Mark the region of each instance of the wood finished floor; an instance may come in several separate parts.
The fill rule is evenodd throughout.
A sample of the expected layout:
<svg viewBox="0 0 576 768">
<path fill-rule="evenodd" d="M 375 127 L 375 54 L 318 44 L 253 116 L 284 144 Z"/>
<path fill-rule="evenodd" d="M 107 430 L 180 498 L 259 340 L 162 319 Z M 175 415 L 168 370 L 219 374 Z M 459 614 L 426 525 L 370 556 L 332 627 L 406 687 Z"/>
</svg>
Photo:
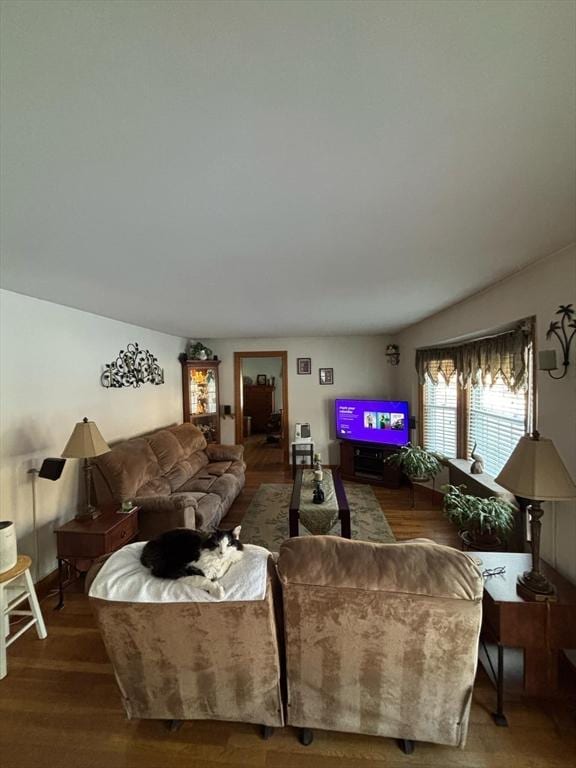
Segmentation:
<svg viewBox="0 0 576 768">
<path fill-rule="evenodd" d="M 80 591 L 67 592 L 65 608 L 54 612 L 55 597 L 50 595 L 41 601 L 49 638 L 40 642 L 33 631 L 26 632 L 8 651 L 8 675 L 0 684 L 0 768 L 215 768 L 248 766 L 256 768 L 434 768 L 573 768 L 576 762 L 576 711 L 570 699 L 553 702 L 515 699 L 506 703 L 510 728 L 495 728 L 489 715 L 494 705 L 494 692 L 483 670 L 478 672 L 466 750 L 419 743 L 413 756 L 403 756 L 392 740 L 356 735 L 317 731 L 313 746 L 302 748 L 292 727 L 277 731 L 271 741 L 260 740 L 256 727 L 244 724 L 194 721 L 185 723 L 179 733 L 169 734 L 162 723 L 155 721 L 126 721 L 114 677 L 85 597 Z M 455 532 L 425 496 L 418 496 L 415 510 L 409 508 L 408 490 L 374 489 L 398 540 L 426 535 L 442 543 L 457 544 Z M 226 518 L 228 525 L 239 520 L 262 482 L 290 482 L 291 473 L 283 468 L 252 462 L 247 475 L 246 487 Z"/>
</svg>

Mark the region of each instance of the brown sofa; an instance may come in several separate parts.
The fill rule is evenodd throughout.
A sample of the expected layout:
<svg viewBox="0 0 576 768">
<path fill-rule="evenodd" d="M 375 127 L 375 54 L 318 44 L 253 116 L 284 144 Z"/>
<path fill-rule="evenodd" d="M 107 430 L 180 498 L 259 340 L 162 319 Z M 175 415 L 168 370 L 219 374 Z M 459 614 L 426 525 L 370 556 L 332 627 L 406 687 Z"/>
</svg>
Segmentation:
<svg viewBox="0 0 576 768">
<path fill-rule="evenodd" d="M 290 538 L 280 549 L 278 568 L 283 590 L 288 695 L 287 724 L 301 728 L 301 743 L 310 744 L 315 728 L 398 738 L 404 751 L 411 751 L 415 740 L 464 747 L 476 668 L 482 609 L 482 579 L 478 569 L 465 553 L 427 541 L 386 544 L 375 544 L 325 536 Z"/>
<path fill-rule="evenodd" d="M 245 480 L 245 465 L 243 461 L 243 446 L 208 444 L 200 430 L 192 424 L 184 423 L 116 444 L 110 451 L 93 459 L 93 478 L 97 501 L 101 504 L 131 500 L 139 506 L 139 536 L 143 541 L 152 538 L 165 530 L 177 527 L 199 528 L 207 530 L 216 527 L 244 486 Z"/>
</svg>

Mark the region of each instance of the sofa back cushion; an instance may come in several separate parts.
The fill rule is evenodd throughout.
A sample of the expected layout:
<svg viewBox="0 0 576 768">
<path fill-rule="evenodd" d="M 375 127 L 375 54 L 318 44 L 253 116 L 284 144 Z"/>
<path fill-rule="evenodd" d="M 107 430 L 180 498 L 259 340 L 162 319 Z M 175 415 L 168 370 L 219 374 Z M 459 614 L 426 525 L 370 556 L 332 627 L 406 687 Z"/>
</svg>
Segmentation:
<svg viewBox="0 0 576 768">
<path fill-rule="evenodd" d="M 425 597 L 480 601 L 482 596 L 483 584 L 476 566 L 470 557 L 458 550 L 423 539 L 399 543 L 383 544 L 354 541 L 333 536 L 316 536 L 286 540 L 281 547 L 279 565 L 282 582 L 286 583 L 329 588 L 409 594 Z"/>
<path fill-rule="evenodd" d="M 141 438 L 136 438 L 118 444 L 108 452 L 92 459 L 93 463 L 100 475 L 97 490 L 100 485 L 105 485 L 111 499 L 118 501 L 130 499 L 136 496 L 141 488 L 160 476 L 161 469 L 156 456 L 147 439 Z"/>
<path fill-rule="evenodd" d="M 176 464 L 184 458 L 184 451 L 180 442 L 170 430 L 163 429 L 145 437 L 157 458 L 162 474 L 167 474 L 172 468 Z"/>
<path fill-rule="evenodd" d="M 207 445 L 207 441 L 201 431 L 195 426 L 189 423 L 184 423 L 168 429 L 178 440 L 182 447 L 185 458 L 190 456 L 198 451 L 204 451 Z"/>
<path fill-rule="evenodd" d="M 99 503 L 112 500 L 121 501 L 139 496 L 168 495 L 178 489 L 203 468 L 209 462 L 205 451 L 206 441 L 201 431 L 189 422 L 173 427 L 159 430 L 139 438 L 134 438 L 113 446 L 110 452 L 97 457 L 93 461 L 95 467 L 94 482 Z"/>
</svg>

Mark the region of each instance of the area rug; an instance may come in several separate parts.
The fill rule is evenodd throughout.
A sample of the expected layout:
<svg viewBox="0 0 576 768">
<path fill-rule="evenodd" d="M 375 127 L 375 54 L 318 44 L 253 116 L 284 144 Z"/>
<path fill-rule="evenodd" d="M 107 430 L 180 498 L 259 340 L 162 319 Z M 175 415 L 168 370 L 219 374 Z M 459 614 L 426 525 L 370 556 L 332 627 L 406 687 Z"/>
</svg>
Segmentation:
<svg viewBox="0 0 576 768">
<path fill-rule="evenodd" d="M 284 541 L 289 538 L 288 512 L 292 491 L 292 484 L 261 484 L 243 518 L 240 537 L 243 542 L 265 547 L 271 551 L 277 552 Z M 370 486 L 352 483 L 344 483 L 351 514 L 351 523 L 352 539 L 381 543 L 394 542 L 395 538 L 382 510 Z M 331 535 L 341 535 L 340 523 L 338 520 L 330 532 Z M 300 536 L 311 535 L 300 523 Z"/>
</svg>

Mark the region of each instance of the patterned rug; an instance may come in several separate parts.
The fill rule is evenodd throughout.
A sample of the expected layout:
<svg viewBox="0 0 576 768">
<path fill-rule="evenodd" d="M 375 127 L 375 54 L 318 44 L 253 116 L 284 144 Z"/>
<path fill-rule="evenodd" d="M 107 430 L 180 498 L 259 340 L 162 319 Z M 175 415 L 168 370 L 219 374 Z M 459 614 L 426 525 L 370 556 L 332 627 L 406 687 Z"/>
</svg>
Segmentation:
<svg viewBox="0 0 576 768">
<path fill-rule="evenodd" d="M 288 512 L 292 489 L 291 484 L 261 484 L 243 518 L 240 538 L 245 543 L 249 543 L 265 547 L 271 551 L 278 551 L 280 546 L 289 536 Z M 344 483 L 351 514 L 352 539 L 382 543 L 393 542 L 395 538 L 371 487 L 367 485 L 351 483 Z M 340 524 L 338 520 L 329 534 L 340 535 Z M 303 527 L 300 523 L 300 535 L 312 535 Z"/>
</svg>

